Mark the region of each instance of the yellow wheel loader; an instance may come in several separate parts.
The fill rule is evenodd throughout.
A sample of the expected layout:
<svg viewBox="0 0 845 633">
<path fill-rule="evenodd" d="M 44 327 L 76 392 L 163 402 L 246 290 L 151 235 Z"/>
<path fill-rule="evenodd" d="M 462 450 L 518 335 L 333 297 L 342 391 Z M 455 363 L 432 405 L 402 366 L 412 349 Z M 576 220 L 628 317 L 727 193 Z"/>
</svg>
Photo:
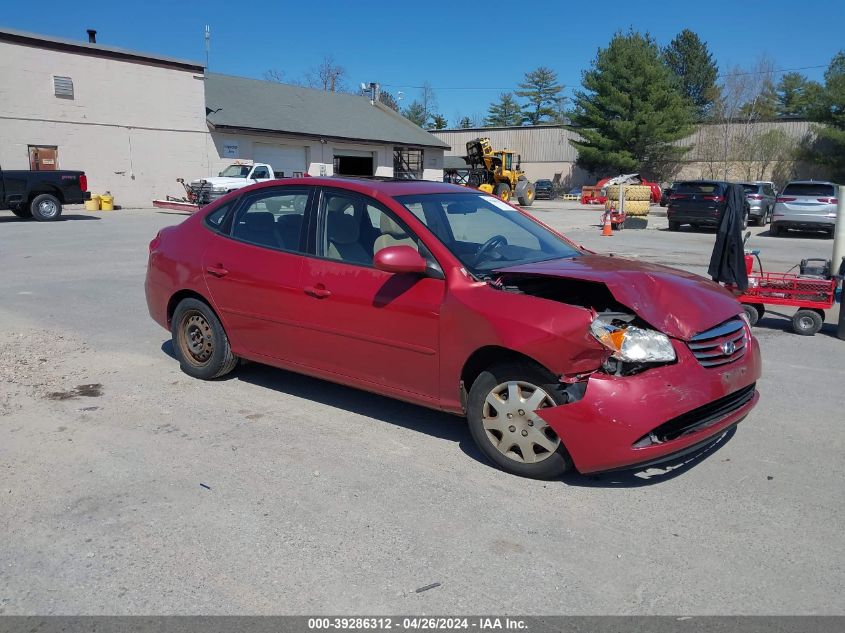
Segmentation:
<svg viewBox="0 0 845 633">
<path fill-rule="evenodd" d="M 468 185 L 507 201 L 516 198 L 521 206 L 530 206 L 535 201 L 535 185 L 529 181 L 520 167 L 520 156 L 513 152 L 505 150 L 494 150 L 489 138 L 478 138 L 466 143 L 467 153 L 464 159 L 470 168 L 468 179 Z"/>
</svg>

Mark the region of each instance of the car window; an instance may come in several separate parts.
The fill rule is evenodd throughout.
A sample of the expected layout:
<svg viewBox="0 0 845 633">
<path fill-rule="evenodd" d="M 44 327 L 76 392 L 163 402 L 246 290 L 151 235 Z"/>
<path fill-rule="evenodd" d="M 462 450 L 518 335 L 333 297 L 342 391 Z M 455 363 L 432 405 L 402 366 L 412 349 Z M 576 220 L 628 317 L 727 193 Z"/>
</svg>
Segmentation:
<svg viewBox="0 0 845 633">
<path fill-rule="evenodd" d="M 218 231 L 221 229 L 227 213 L 231 207 L 231 204 L 227 203 L 222 205 L 213 211 L 207 214 L 203 221 L 211 228 Z"/>
<path fill-rule="evenodd" d="M 262 167 L 256 167 L 251 178 L 256 179 L 267 179 L 271 177 L 269 171 L 266 167 L 260 166 Z"/>
<path fill-rule="evenodd" d="M 830 184 L 818 183 L 792 183 L 787 185 L 781 195 L 784 196 L 801 196 L 824 197 L 835 197 L 834 187 Z"/>
<path fill-rule="evenodd" d="M 758 193 L 759 185 L 753 184 L 747 184 L 743 183 L 742 186 L 746 194 L 754 194 Z"/>
<path fill-rule="evenodd" d="M 678 182 L 673 189 L 673 193 L 682 194 L 708 194 L 719 193 L 721 190 L 721 186 L 719 183 L 711 182 Z"/>
<path fill-rule="evenodd" d="M 485 271 L 489 271 L 511 265 L 578 256 L 582 253 L 563 239 L 530 219 L 506 203 L 492 196 L 475 193 L 450 193 L 446 194 L 426 194 L 396 197 L 398 201 L 421 220 L 438 239 L 469 269 L 483 275 Z"/>
<path fill-rule="evenodd" d="M 249 243 L 285 251 L 303 252 L 302 238 L 304 218 L 308 203 L 310 191 L 308 187 L 281 191 L 277 189 L 264 189 L 249 196 L 238 211 L 233 224 L 231 235 L 235 238 Z"/>
<path fill-rule="evenodd" d="M 318 242 L 320 256 L 352 264 L 372 266 L 375 253 L 386 247 L 404 245 L 419 251 L 418 239 L 403 222 L 374 200 L 353 193 L 326 191 L 323 196 L 321 204 L 321 224 Z"/>
<path fill-rule="evenodd" d="M 773 197 L 775 196 L 774 188 L 770 185 L 765 185 L 764 187 L 764 191 L 765 195 Z"/>
</svg>

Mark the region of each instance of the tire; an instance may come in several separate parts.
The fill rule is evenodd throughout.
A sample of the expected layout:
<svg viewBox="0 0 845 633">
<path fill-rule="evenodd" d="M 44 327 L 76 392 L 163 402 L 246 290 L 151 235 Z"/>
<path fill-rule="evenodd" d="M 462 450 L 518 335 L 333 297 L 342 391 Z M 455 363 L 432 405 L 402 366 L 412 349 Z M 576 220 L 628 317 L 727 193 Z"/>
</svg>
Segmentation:
<svg viewBox="0 0 845 633">
<path fill-rule="evenodd" d="M 642 201 L 651 202 L 651 187 L 643 185 L 624 185 L 625 189 L 625 196 L 626 206 L 628 201 Z M 619 200 L 620 189 L 619 185 L 607 187 L 607 199 L 616 201 Z"/>
<path fill-rule="evenodd" d="M 498 183 L 494 189 L 494 195 L 505 201 L 510 201 L 511 193 L 511 189 L 509 185 L 505 183 Z"/>
<path fill-rule="evenodd" d="M 526 186 L 522 196 L 518 196 L 518 201 L 520 205 L 525 207 L 532 205 L 536 197 L 536 194 L 533 183 Z"/>
<path fill-rule="evenodd" d="M 769 232 L 770 236 L 777 237 L 781 235 L 781 231 L 780 227 L 776 224 L 772 223 L 769 228 Z"/>
<path fill-rule="evenodd" d="M 806 309 L 799 309 L 792 318 L 793 329 L 797 334 L 805 336 L 813 336 L 820 330 L 823 324 L 823 319 L 821 315 L 814 310 Z"/>
<path fill-rule="evenodd" d="M 28 219 L 32 218 L 32 213 L 29 208 L 19 206 L 15 207 L 11 207 L 10 209 L 14 215 L 20 218 L 24 219 Z"/>
<path fill-rule="evenodd" d="M 679 231 L 680 229 L 681 224 L 679 222 L 673 221 L 669 221 L 668 226 L 669 230 L 675 232 Z"/>
<path fill-rule="evenodd" d="M 224 328 L 213 310 L 205 302 L 192 298 L 186 298 L 177 305 L 172 318 L 171 327 L 173 350 L 183 372 L 195 378 L 206 380 L 215 379 L 231 372 L 237 364 L 238 360 L 232 353 Z"/>
<path fill-rule="evenodd" d="M 750 214 L 746 213 L 743 215 L 743 219 L 741 227 L 743 231 L 744 230 L 747 229 L 749 222 L 749 215 Z"/>
<path fill-rule="evenodd" d="M 753 224 L 760 227 L 765 226 L 766 222 L 766 212 L 764 211 L 760 217 L 756 218 L 753 219 Z"/>
<path fill-rule="evenodd" d="M 530 362 L 498 364 L 481 373 L 471 387 L 467 404 L 467 415 L 470 432 L 480 450 L 500 469 L 516 475 L 537 479 L 551 479 L 561 475 L 572 468 L 572 462 L 563 444 L 550 428 L 531 410 L 532 396 L 541 404 L 538 408 L 561 405 L 567 402 L 566 394 L 561 391 L 559 381 L 544 369 Z M 509 399 L 498 396 L 518 394 L 522 401 L 508 406 Z M 528 459 L 521 454 L 524 449 Z"/>
<path fill-rule="evenodd" d="M 30 211 L 33 218 L 38 221 L 54 221 L 60 217 L 62 210 L 62 206 L 58 198 L 50 194 L 41 194 L 34 197 L 30 204 Z"/>
<path fill-rule="evenodd" d="M 755 326 L 758 322 L 762 314 L 758 309 L 757 305 L 747 304 L 743 304 L 743 310 L 745 314 L 748 319 L 750 326 Z"/>
</svg>

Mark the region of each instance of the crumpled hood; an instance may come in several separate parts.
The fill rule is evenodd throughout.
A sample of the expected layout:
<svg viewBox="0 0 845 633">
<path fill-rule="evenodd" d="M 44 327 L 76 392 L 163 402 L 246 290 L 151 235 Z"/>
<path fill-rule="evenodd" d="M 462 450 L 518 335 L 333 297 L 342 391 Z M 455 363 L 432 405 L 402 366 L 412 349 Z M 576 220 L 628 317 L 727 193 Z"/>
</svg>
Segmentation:
<svg viewBox="0 0 845 633">
<path fill-rule="evenodd" d="M 199 186 L 203 181 L 217 187 L 226 187 L 239 188 L 247 185 L 248 184 L 254 184 L 255 181 L 244 178 L 222 177 L 208 177 L 191 181 L 191 185 Z"/>
<path fill-rule="evenodd" d="M 671 336 L 686 340 L 741 313 L 741 306 L 732 294 L 719 285 L 704 278 L 681 270 L 619 257 L 588 254 L 579 257 L 527 264 L 496 270 L 503 274 L 523 274 L 575 279 L 603 283 L 617 300 L 655 328 Z"/>
</svg>

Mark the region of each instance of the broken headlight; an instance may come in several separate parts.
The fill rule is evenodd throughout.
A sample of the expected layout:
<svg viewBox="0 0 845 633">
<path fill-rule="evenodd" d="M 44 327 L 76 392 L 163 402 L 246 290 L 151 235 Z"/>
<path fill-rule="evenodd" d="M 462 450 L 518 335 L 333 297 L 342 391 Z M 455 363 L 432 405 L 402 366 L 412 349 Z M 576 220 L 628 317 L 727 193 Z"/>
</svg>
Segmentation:
<svg viewBox="0 0 845 633">
<path fill-rule="evenodd" d="M 613 352 L 612 356 L 625 362 L 637 363 L 668 362 L 676 360 L 676 355 L 670 340 L 666 335 L 654 330 L 638 327 L 617 319 L 612 319 L 598 315 L 592 322 L 590 327 L 592 335 L 603 345 Z"/>
</svg>

